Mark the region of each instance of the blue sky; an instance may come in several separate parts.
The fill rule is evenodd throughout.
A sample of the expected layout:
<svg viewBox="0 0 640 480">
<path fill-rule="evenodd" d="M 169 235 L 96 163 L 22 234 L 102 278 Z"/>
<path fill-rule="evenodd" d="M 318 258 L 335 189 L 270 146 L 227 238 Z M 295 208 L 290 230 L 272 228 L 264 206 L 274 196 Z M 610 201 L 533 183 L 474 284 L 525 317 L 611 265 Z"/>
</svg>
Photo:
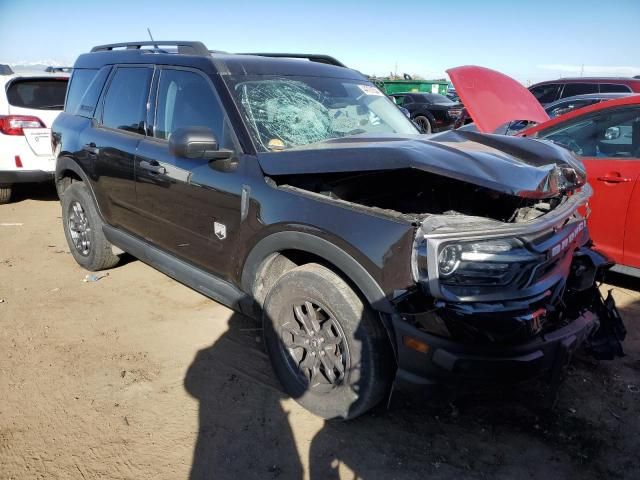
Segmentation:
<svg viewBox="0 0 640 480">
<path fill-rule="evenodd" d="M 395 1 L 357 2 L 325 0 L 312 2 L 294 1 L 213 1 L 175 0 L 171 2 L 135 0 L 91 1 L 0 0 L 0 63 L 54 62 L 71 65 L 77 56 L 98 44 L 131 40 L 147 40 L 146 26 L 150 26 L 155 39 L 201 40 L 211 49 L 230 51 L 274 51 L 326 53 L 365 73 L 383 75 L 395 70 L 430 77 L 443 76 L 446 68 L 466 64 L 476 64 L 500 70 L 525 83 L 563 76 L 579 75 L 581 68 L 585 75 L 640 75 L 640 49 L 637 44 L 640 27 L 640 0 L 547 0 L 529 1 L 517 0 Z"/>
</svg>

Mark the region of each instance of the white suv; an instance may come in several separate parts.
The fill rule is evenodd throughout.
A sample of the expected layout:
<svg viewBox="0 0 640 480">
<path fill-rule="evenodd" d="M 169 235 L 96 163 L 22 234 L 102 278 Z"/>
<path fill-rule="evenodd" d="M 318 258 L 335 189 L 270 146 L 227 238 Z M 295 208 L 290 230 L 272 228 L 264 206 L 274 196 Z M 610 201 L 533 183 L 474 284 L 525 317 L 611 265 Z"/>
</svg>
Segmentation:
<svg viewBox="0 0 640 480">
<path fill-rule="evenodd" d="M 13 183 L 40 182 L 52 180 L 55 168 L 55 159 L 52 152 L 50 127 L 57 116 L 63 109 L 69 75 L 63 72 L 53 73 L 40 72 L 27 74 L 15 73 L 7 66 L 0 65 L 0 204 L 6 203 L 10 200 Z"/>
</svg>

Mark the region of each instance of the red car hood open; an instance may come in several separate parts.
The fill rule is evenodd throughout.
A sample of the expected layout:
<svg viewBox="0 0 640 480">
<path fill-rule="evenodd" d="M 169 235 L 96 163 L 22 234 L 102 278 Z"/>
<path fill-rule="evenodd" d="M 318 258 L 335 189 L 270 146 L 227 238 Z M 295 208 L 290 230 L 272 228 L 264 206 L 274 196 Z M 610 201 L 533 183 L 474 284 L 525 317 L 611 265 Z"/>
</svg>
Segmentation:
<svg viewBox="0 0 640 480">
<path fill-rule="evenodd" d="M 447 70 L 456 91 L 470 116 L 481 133 L 492 133 L 499 127 L 509 122 L 522 120 L 540 123 L 547 121 L 549 117 L 535 97 L 523 86 L 513 79 L 499 72 L 487 68 L 476 66 L 462 66 Z"/>
</svg>

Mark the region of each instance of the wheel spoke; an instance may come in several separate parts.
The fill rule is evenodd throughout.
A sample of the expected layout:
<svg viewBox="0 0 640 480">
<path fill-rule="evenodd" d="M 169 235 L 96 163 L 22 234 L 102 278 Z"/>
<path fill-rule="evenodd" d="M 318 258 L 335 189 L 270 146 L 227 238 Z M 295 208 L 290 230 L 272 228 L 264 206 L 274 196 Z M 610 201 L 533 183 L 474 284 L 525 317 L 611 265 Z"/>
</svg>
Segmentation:
<svg viewBox="0 0 640 480">
<path fill-rule="evenodd" d="M 320 331 L 320 325 L 318 319 L 317 312 L 314 307 L 312 303 L 306 300 L 305 303 L 307 314 L 307 318 L 309 319 L 310 325 L 314 332 Z"/>
<path fill-rule="evenodd" d="M 335 383 L 336 381 L 336 376 L 334 370 L 333 363 L 331 359 L 325 355 L 326 356 L 321 356 L 321 362 L 324 368 L 323 370 L 324 370 L 326 376 L 330 383 Z"/>
</svg>

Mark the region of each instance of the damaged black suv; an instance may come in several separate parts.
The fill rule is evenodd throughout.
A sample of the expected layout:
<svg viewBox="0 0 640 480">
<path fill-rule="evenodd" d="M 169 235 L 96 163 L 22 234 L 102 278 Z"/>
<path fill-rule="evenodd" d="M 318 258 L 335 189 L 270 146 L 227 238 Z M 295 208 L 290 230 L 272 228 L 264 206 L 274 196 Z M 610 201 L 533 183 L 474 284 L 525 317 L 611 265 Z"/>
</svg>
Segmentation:
<svg viewBox="0 0 640 480">
<path fill-rule="evenodd" d="M 591 194 L 582 164 L 567 150 L 543 141 L 455 131 L 433 136 L 422 136 L 389 99 L 361 74 L 324 55 L 212 53 L 200 42 L 138 42 L 95 47 L 76 61 L 63 112 L 52 127 L 57 162 L 56 177 L 65 234 L 76 262 L 91 271 L 116 266 L 116 246 L 209 297 L 263 322 L 266 348 L 282 387 L 308 409 L 325 418 L 352 418 L 370 409 L 394 388 L 525 380 L 539 376 L 557 383 L 572 353 L 582 344 L 601 359 L 620 355 L 625 330 L 611 298 L 604 300 L 595 286 L 611 263 L 592 248 L 582 211 Z"/>
</svg>

